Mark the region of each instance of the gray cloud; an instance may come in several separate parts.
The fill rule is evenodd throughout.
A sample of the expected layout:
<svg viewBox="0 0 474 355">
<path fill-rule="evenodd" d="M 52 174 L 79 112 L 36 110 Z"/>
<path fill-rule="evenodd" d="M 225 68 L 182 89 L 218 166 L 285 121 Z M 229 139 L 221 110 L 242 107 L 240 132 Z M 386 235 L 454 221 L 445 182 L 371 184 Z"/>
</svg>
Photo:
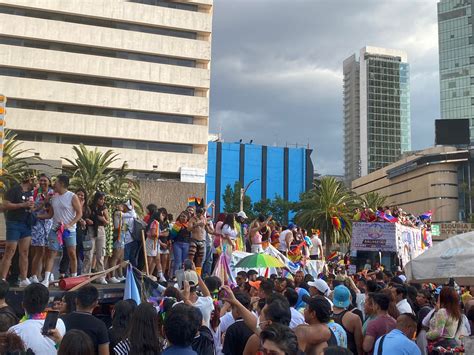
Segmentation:
<svg viewBox="0 0 474 355">
<path fill-rule="evenodd" d="M 342 60 L 366 45 L 394 48 L 407 51 L 411 69 L 411 95 L 412 149 L 418 149 L 432 145 L 434 140 L 434 119 L 439 117 L 439 93 L 436 6 L 437 0 L 294 0 L 290 1 L 270 0 L 215 0 L 213 32 L 213 49 L 210 128 L 212 132 L 221 131 L 226 141 L 251 140 L 260 144 L 309 144 L 315 151 L 312 157 L 319 173 L 343 173 L 342 156 Z"/>
</svg>

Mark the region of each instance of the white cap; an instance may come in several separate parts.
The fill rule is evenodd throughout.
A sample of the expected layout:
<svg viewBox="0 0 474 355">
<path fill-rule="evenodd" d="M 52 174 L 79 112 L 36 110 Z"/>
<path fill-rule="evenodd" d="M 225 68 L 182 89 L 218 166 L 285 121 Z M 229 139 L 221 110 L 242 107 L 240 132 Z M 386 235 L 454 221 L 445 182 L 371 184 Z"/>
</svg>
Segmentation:
<svg viewBox="0 0 474 355">
<path fill-rule="evenodd" d="M 316 279 L 315 281 L 311 281 L 307 283 L 309 287 L 314 287 L 325 296 L 328 297 L 330 293 L 330 289 L 328 285 L 324 280 L 320 279 Z"/>
<path fill-rule="evenodd" d="M 402 275 L 397 276 L 405 283 L 407 279 L 405 275 L 402 274 Z"/>
<path fill-rule="evenodd" d="M 243 211 L 241 211 L 237 213 L 237 217 L 242 217 L 240 218 L 246 219 L 248 218 L 245 212 Z"/>
</svg>

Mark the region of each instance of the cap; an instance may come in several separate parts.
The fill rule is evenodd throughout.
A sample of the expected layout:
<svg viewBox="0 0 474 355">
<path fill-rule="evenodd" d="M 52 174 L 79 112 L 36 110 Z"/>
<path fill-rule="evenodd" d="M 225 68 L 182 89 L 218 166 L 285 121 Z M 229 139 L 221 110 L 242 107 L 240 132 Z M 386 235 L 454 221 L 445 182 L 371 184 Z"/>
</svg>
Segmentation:
<svg viewBox="0 0 474 355">
<path fill-rule="evenodd" d="M 335 287 L 333 291 L 333 300 L 332 300 L 335 307 L 342 308 L 347 308 L 350 304 L 350 293 L 349 289 L 345 286 L 344 285 L 340 285 L 336 287 Z"/>
<path fill-rule="evenodd" d="M 189 282 L 191 286 L 197 286 L 198 284 L 198 278 L 197 273 L 193 270 L 186 270 L 184 273 L 184 280 L 185 280 Z"/>
<path fill-rule="evenodd" d="M 248 218 L 245 212 L 243 211 L 241 211 L 237 213 L 237 217 L 240 217 L 244 219 L 248 219 Z"/>
<path fill-rule="evenodd" d="M 250 286 L 255 288 L 255 289 L 259 290 L 261 283 L 261 281 L 250 281 L 248 282 Z"/>
<path fill-rule="evenodd" d="M 128 200 L 124 205 L 130 210 L 134 209 L 133 208 L 133 207 L 130 200 Z"/>
<path fill-rule="evenodd" d="M 397 276 L 403 281 L 404 284 L 407 280 L 406 276 L 402 274 L 402 275 Z"/>
<path fill-rule="evenodd" d="M 330 293 L 330 289 L 328 285 L 324 280 L 320 279 L 315 279 L 317 280 L 308 282 L 308 286 L 313 287 L 314 287 L 325 296 L 328 297 Z"/>
</svg>

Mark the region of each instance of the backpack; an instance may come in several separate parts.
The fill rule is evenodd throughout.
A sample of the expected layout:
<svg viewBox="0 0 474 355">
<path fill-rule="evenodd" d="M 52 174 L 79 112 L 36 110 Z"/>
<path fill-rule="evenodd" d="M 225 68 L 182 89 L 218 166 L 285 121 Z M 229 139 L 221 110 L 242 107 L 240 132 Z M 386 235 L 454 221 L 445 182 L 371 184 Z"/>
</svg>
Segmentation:
<svg viewBox="0 0 474 355">
<path fill-rule="evenodd" d="M 133 229 L 131 233 L 132 239 L 135 241 L 141 241 L 142 236 L 142 232 L 144 233 L 147 227 L 147 223 L 142 220 L 138 218 L 134 218 L 133 221 Z"/>
</svg>

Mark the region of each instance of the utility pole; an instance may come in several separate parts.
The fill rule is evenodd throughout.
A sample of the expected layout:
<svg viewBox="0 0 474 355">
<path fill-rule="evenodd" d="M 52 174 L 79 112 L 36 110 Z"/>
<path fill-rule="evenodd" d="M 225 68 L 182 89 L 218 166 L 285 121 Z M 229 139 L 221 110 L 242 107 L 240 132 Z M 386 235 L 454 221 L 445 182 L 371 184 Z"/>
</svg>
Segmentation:
<svg viewBox="0 0 474 355">
<path fill-rule="evenodd" d="M 243 211 L 243 207 L 245 194 L 251 185 L 255 182 L 259 180 L 260 179 L 254 179 L 247 184 L 245 188 L 242 187 L 240 191 L 240 211 Z"/>
</svg>

